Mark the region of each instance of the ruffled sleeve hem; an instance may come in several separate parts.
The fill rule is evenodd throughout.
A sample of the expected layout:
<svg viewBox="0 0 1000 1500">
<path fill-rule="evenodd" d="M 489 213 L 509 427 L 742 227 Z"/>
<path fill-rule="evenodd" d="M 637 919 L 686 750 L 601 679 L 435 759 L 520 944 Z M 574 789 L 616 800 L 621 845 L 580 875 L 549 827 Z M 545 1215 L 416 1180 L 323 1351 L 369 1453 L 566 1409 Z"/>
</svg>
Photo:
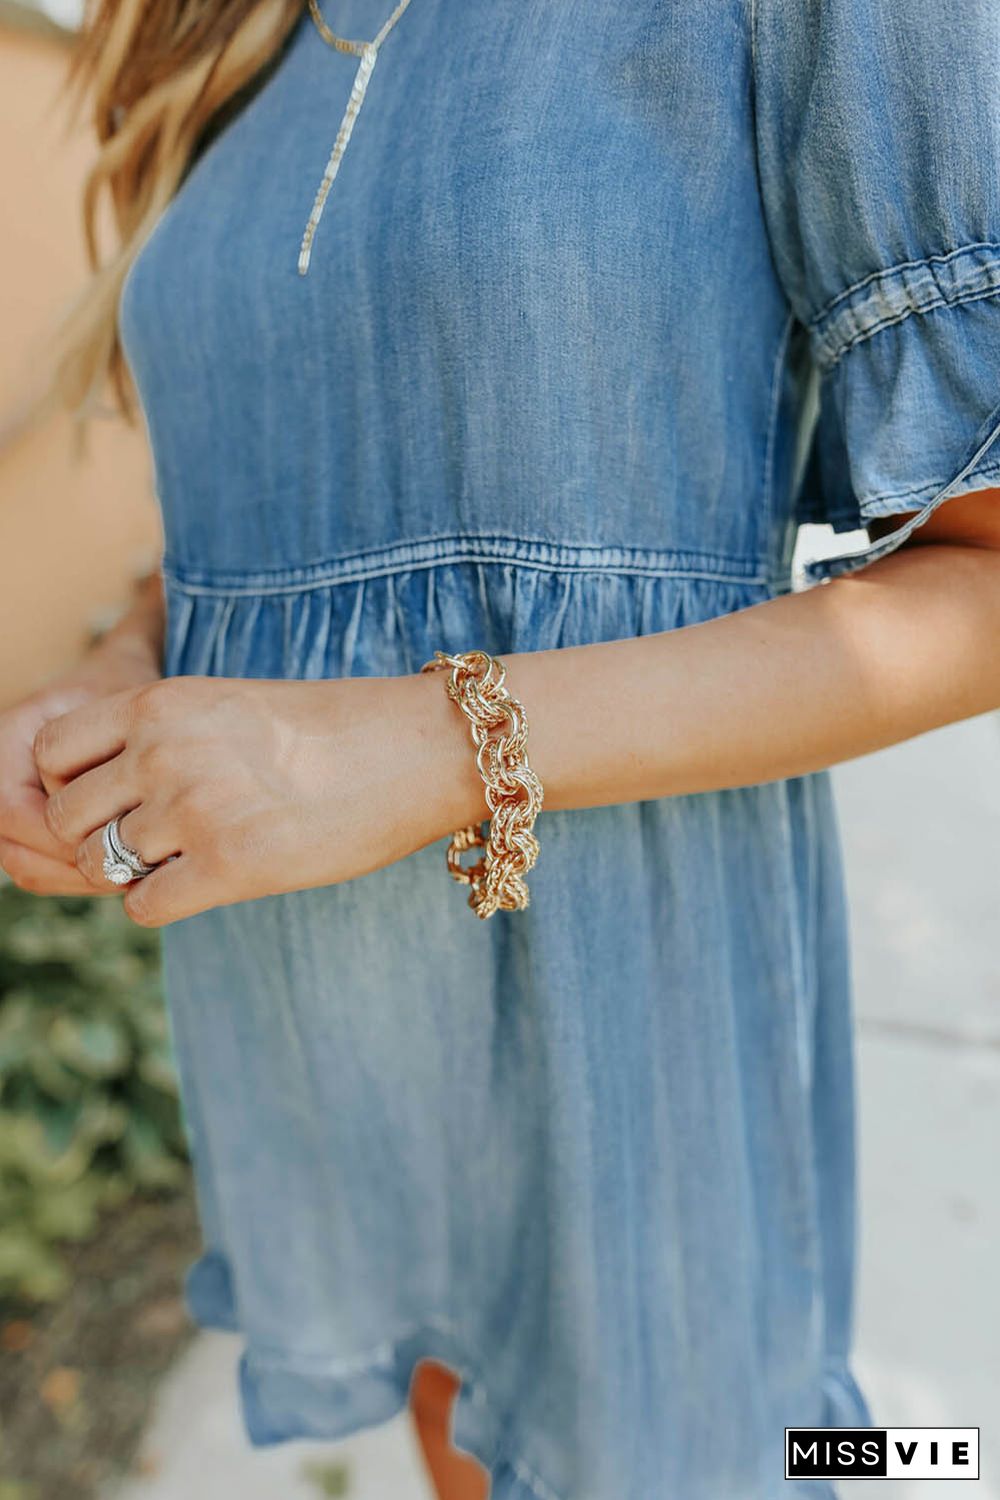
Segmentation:
<svg viewBox="0 0 1000 1500">
<path fill-rule="evenodd" d="M 907 263 L 864 279 L 829 302 L 808 324 L 812 349 L 822 380 L 819 414 L 799 509 L 801 521 L 826 521 L 837 531 L 860 529 L 877 517 L 897 515 L 908 518 L 886 535 L 859 550 L 806 564 L 807 582 L 821 582 L 857 569 L 893 551 L 948 498 L 1000 483 L 1000 245 L 975 243 L 951 254 Z"/>
</svg>

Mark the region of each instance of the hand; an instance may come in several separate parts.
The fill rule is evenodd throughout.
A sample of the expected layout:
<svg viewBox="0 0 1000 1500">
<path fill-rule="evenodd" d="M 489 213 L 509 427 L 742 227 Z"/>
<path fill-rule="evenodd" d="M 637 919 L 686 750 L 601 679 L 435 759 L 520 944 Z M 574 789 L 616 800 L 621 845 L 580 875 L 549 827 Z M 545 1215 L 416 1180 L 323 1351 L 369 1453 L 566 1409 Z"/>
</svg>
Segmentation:
<svg viewBox="0 0 1000 1500">
<path fill-rule="evenodd" d="M 133 690 L 160 675 L 154 649 L 142 650 L 137 643 L 122 648 L 116 643 L 94 647 L 77 668 L 0 714 L 0 866 L 21 889 L 43 895 L 94 895 L 94 888 L 75 864 L 75 847 L 58 840 L 44 820 L 48 790 L 38 771 L 31 746 L 42 724 L 75 708 L 127 688 Z"/>
<path fill-rule="evenodd" d="M 178 676 L 82 705 L 44 724 L 34 738 L 34 753 L 43 782 L 53 788 L 45 812 L 46 826 L 61 846 L 74 846 L 77 867 L 95 889 L 114 890 L 103 876 L 103 825 L 119 813 L 121 839 L 158 869 L 125 887 L 124 910 L 141 926 L 159 926 L 217 906 L 352 879 L 403 857 L 486 812 L 470 740 L 436 673 L 390 678 L 352 678 L 321 682 Z"/>
</svg>

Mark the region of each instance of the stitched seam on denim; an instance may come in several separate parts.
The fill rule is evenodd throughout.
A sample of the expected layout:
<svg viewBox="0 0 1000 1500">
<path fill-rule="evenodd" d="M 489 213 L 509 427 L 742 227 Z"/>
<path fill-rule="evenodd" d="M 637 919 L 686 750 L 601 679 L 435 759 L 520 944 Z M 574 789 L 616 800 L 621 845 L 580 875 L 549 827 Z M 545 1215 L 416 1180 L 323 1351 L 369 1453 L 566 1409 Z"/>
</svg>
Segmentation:
<svg viewBox="0 0 1000 1500">
<path fill-rule="evenodd" d="M 941 307 L 962 305 L 996 295 L 1000 290 L 1000 255 L 983 259 L 984 250 L 1000 250 L 1000 246 L 968 246 L 949 256 L 905 263 L 867 277 L 848 294 L 840 293 L 807 323 L 817 359 L 824 369 L 830 369 L 850 350 L 883 329 L 898 324 L 914 313 L 927 313 Z M 954 271 L 954 261 L 968 256 L 973 262 L 964 274 Z M 923 284 L 913 285 L 920 273 L 925 273 Z"/>
<path fill-rule="evenodd" d="M 692 578 L 744 584 L 765 584 L 767 562 L 673 549 L 657 550 L 622 547 L 571 546 L 506 537 L 454 536 L 421 539 L 330 559 L 326 562 L 262 571 L 189 569 L 165 556 L 162 567 L 164 579 L 182 593 L 217 595 L 291 593 L 457 563 L 510 564 L 555 573 L 582 573 Z"/>
<path fill-rule="evenodd" d="M 254 1361 L 269 1367 L 305 1376 L 317 1376 L 333 1378 L 351 1374 L 358 1370 L 385 1366 L 393 1362 L 399 1345 L 428 1328 L 433 1328 L 455 1339 L 460 1331 L 447 1319 L 432 1315 L 425 1318 L 399 1325 L 381 1342 L 348 1358 L 331 1360 L 318 1356 L 302 1355 L 253 1341 L 250 1353 Z"/>
<path fill-rule="evenodd" d="M 545 560 L 564 555 L 571 559 L 585 553 L 602 555 L 625 554 L 646 558 L 690 556 L 702 561 L 717 559 L 719 555 L 690 549 L 651 549 L 622 544 L 592 543 L 570 543 L 497 531 L 467 532 L 448 531 L 428 534 L 399 541 L 359 548 L 312 562 L 262 570 L 239 570 L 233 577 L 296 580 L 316 571 L 336 569 L 353 562 L 399 554 L 404 557 L 435 546 L 441 547 L 443 557 L 448 544 L 479 544 L 486 548 L 492 547 L 496 556 L 526 555 L 533 552 L 545 555 Z M 165 559 L 166 565 L 194 580 L 201 570 L 173 560 L 168 550 Z M 723 562 L 746 567 L 746 558 L 733 559 L 726 557 Z M 225 570 L 212 570 L 212 579 L 223 576 Z"/>
<path fill-rule="evenodd" d="M 190 584 L 168 573 L 164 576 L 169 586 L 179 594 L 220 598 L 255 597 L 293 595 L 319 589 L 345 586 L 387 577 L 397 577 L 401 574 L 466 563 L 490 566 L 510 565 L 511 560 L 461 555 L 453 557 L 335 578 L 323 578 L 298 584 L 268 585 Z M 637 567 L 588 566 L 555 568 L 516 559 L 516 567 L 563 575 L 674 579 L 680 581 L 706 582 L 761 588 L 767 586 L 769 575 L 732 574 L 683 568 L 652 569 Z"/>
<path fill-rule="evenodd" d="M 832 368 L 850 351 L 884 329 L 898 325 L 914 315 L 923 315 L 940 309 L 964 306 L 983 300 L 1000 297 L 1000 268 L 998 268 L 996 283 L 982 290 L 952 297 L 941 296 L 918 307 L 909 307 L 897 314 L 889 316 L 861 332 L 840 347 L 831 359 L 825 356 L 823 360 L 825 370 Z"/>
<path fill-rule="evenodd" d="M 827 302 L 809 321 L 809 326 L 818 323 L 827 316 L 841 303 L 878 280 L 895 277 L 904 272 L 921 269 L 929 265 L 946 264 L 962 256 L 983 251 L 995 252 L 1000 258 L 1000 242 L 970 242 L 951 251 L 935 256 L 901 262 L 887 268 L 879 268 L 848 286 Z"/>
<path fill-rule="evenodd" d="M 873 506 L 894 503 L 927 493 L 934 494 L 942 487 L 936 480 L 910 489 L 877 495 L 868 499 L 859 499 L 859 505 L 863 516 Z M 978 466 L 971 473 L 988 477 L 1000 474 L 1000 460 Z"/>
<path fill-rule="evenodd" d="M 487 560 L 531 560 L 553 568 L 617 562 L 626 557 L 646 566 L 675 565 L 678 559 L 691 560 L 699 566 L 720 566 L 745 573 L 759 565 L 754 560 L 685 549 L 647 549 L 624 545 L 562 543 L 536 538 L 519 537 L 504 533 L 441 533 L 332 556 L 316 562 L 263 570 L 202 570 L 173 562 L 168 553 L 163 562 L 166 570 L 190 582 L 273 582 L 294 583 L 315 577 L 321 581 L 351 572 L 353 564 L 387 565 L 425 559 L 437 548 L 433 560 L 450 561 L 460 550 L 463 556 L 475 549 Z"/>
</svg>

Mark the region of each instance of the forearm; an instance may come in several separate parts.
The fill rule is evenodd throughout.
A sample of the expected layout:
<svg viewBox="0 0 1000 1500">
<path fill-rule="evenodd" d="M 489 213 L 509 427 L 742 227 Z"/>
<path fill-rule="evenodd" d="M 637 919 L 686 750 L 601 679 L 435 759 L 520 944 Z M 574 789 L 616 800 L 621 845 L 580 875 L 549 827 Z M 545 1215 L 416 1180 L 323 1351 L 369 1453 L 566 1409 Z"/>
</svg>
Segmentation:
<svg viewBox="0 0 1000 1500">
<path fill-rule="evenodd" d="M 102 882 L 102 824 L 123 807 L 122 838 L 149 863 L 167 865 L 128 888 L 125 908 L 133 920 L 157 926 L 227 902 L 335 883 L 371 873 L 487 815 L 467 721 L 435 671 L 378 678 L 363 675 L 312 681 L 184 675 L 84 702 L 36 727 L 30 751 L 46 792 L 45 826 L 91 883 Z M 696 625 L 641 638 L 505 656 L 509 685 L 529 714 L 528 751 L 551 810 L 630 802 L 780 779 L 816 769 L 1000 704 L 1000 547 L 934 545 L 903 549 L 855 575 Z"/>
<path fill-rule="evenodd" d="M 112 627 L 104 633 L 90 651 L 89 658 L 114 657 L 128 659 L 160 669 L 164 642 L 165 620 L 165 606 L 161 576 L 158 571 L 151 571 L 136 582 L 129 606 Z"/>
<path fill-rule="evenodd" d="M 508 689 L 524 703 L 529 720 L 528 758 L 544 784 L 546 809 L 578 808 L 741 786 L 804 774 L 900 741 L 934 727 L 1000 706 L 1000 554 L 993 548 L 937 544 L 903 549 L 853 575 L 698 624 L 645 637 L 505 657 Z M 459 767 L 454 744 L 448 754 L 470 822 L 484 815 L 481 785 Z"/>
</svg>

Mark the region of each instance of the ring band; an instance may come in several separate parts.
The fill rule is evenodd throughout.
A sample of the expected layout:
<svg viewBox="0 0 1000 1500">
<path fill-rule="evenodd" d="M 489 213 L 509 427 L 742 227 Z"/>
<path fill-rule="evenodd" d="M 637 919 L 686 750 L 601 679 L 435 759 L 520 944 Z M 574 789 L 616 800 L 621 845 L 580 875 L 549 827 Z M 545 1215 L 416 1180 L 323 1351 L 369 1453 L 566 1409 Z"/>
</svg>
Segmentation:
<svg viewBox="0 0 1000 1500">
<path fill-rule="evenodd" d="M 103 875 L 114 885 L 125 885 L 148 874 L 158 866 L 144 862 L 141 856 L 121 839 L 119 827 L 122 815 L 116 815 L 103 827 L 102 840 L 104 848 Z"/>
</svg>

